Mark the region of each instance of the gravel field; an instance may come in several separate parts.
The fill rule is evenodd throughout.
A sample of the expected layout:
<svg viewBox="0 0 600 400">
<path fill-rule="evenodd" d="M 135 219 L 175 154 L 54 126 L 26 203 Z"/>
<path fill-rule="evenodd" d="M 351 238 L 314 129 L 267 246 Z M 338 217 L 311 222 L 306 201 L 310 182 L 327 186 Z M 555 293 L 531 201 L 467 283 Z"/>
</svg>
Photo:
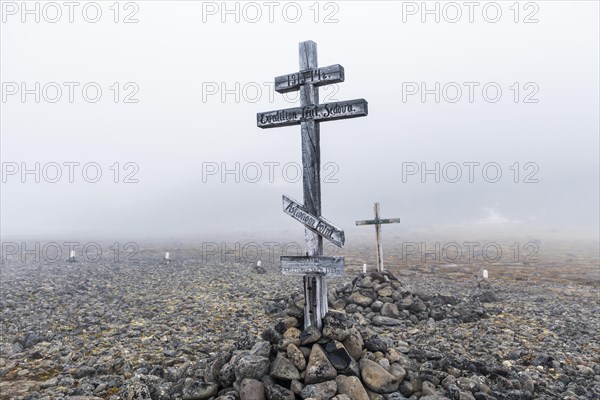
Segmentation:
<svg viewBox="0 0 600 400">
<path fill-rule="evenodd" d="M 202 260 L 197 250 L 172 251 L 172 262 L 165 263 L 159 250 L 142 250 L 131 261 L 115 263 L 108 259 L 97 262 L 22 263 L 7 259 L 1 266 L 0 394 L 2 399 L 95 399 L 144 398 L 144 394 L 131 395 L 131 388 L 141 382 L 151 389 L 151 399 L 201 398 L 184 394 L 191 381 L 207 381 L 206 370 L 224 350 L 251 348 L 301 297 L 301 277 L 282 277 L 274 263 L 263 262 L 264 273 L 258 273 L 251 263 L 222 262 L 218 260 Z M 375 294 L 368 306 L 353 298 L 383 286 L 366 277 L 355 294 L 359 268 L 349 267 L 345 278 L 329 280 L 331 308 L 344 313 L 365 338 L 375 334 L 393 339 L 393 348 L 404 356 L 399 362 L 405 370 L 402 394 L 369 395 L 384 399 L 417 398 L 527 398 L 600 399 L 600 305 L 598 284 L 593 263 L 582 279 L 565 279 L 552 274 L 529 273 L 528 266 L 495 271 L 489 283 L 479 281 L 479 266 L 388 265 L 400 282 L 394 290 L 394 310 L 378 305 L 382 295 Z M 360 249 L 349 253 L 347 265 L 358 265 L 371 256 Z M 167 388 L 159 395 L 158 387 Z M 380 360 L 377 351 L 372 359 Z"/>
</svg>

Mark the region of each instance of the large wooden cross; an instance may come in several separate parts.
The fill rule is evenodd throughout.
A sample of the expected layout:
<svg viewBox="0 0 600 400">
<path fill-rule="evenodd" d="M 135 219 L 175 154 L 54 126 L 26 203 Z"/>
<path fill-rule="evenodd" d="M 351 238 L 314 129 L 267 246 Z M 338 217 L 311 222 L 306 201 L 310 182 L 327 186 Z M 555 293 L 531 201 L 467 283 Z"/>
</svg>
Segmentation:
<svg viewBox="0 0 600 400">
<path fill-rule="evenodd" d="M 356 226 L 363 225 L 375 225 L 376 237 L 377 264 L 377 272 L 384 272 L 383 259 L 383 253 L 381 239 L 381 224 L 400 223 L 400 218 L 384 219 L 380 219 L 379 215 L 380 209 L 379 203 L 375 202 L 374 205 L 374 213 L 375 219 L 369 220 L 356 221 Z"/>
<path fill-rule="evenodd" d="M 304 292 L 305 296 L 304 319 L 305 328 L 314 325 L 320 329 L 322 325 L 322 319 L 328 311 L 327 302 L 327 289 L 325 276 L 338 276 L 343 273 L 343 257 L 323 257 L 323 237 L 342 247 L 344 240 L 343 232 L 321 217 L 320 138 L 320 122 L 349 118 L 366 116 L 368 112 L 367 103 L 364 99 L 319 104 L 318 86 L 336 83 L 344 81 L 344 70 L 342 66 L 336 65 L 319 68 L 317 60 L 317 45 L 313 40 L 299 43 L 300 71 L 275 78 L 275 90 L 280 93 L 300 90 L 300 107 L 260 113 L 257 114 L 257 126 L 261 128 L 271 128 L 294 125 L 301 125 L 301 132 L 303 175 L 303 206 L 283 195 L 284 212 L 305 225 L 306 257 L 281 257 L 282 273 L 289 275 L 304 275 Z"/>
</svg>

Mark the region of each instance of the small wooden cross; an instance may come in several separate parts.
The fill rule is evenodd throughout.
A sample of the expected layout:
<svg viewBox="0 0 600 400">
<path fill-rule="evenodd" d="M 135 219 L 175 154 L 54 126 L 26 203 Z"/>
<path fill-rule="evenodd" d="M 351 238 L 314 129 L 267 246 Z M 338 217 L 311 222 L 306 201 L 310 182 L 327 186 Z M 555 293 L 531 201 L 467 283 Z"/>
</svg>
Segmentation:
<svg viewBox="0 0 600 400">
<path fill-rule="evenodd" d="M 377 268 L 378 272 L 384 272 L 383 259 L 383 253 L 381 239 L 381 224 L 400 223 L 400 218 L 384 219 L 379 219 L 380 206 L 377 201 L 374 205 L 374 213 L 375 219 L 371 220 L 366 220 L 356 221 L 356 226 L 363 225 L 375 225 L 376 237 L 377 261 Z"/>
</svg>

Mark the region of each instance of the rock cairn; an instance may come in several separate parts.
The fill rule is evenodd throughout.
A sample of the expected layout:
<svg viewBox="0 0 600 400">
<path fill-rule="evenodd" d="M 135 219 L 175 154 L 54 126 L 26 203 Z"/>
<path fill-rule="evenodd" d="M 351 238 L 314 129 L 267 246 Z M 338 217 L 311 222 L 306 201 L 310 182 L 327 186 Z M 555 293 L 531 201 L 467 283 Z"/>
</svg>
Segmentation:
<svg viewBox="0 0 600 400">
<path fill-rule="evenodd" d="M 451 296 L 422 297 L 404 289 L 396 277 L 388 273 L 370 273 L 361 275 L 338 290 L 332 289 L 329 293 L 329 302 L 332 309 L 325 317 L 322 331 L 312 327 L 302 330 L 303 298 L 290 298 L 284 309 L 278 312 L 279 320 L 275 325 L 266 329 L 255 343 L 244 342 L 223 351 L 210 360 L 202 360 L 196 367 L 195 376 L 180 379 L 175 383 L 151 385 L 146 375 L 126 386 L 121 393 L 122 398 L 129 400 L 166 400 L 175 397 L 187 400 L 280 400 L 313 399 L 356 400 L 420 398 L 424 400 L 446 399 L 446 393 L 457 399 L 486 399 L 491 389 L 482 382 L 462 380 L 460 370 L 446 365 L 448 372 L 423 370 L 413 358 L 421 356 L 425 360 L 431 355 L 412 352 L 407 343 L 395 340 L 385 333 L 390 327 L 407 326 L 426 320 L 454 319 L 458 322 L 473 321 L 487 315 L 480 303 L 475 299 L 465 304 Z"/>
<path fill-rule="evenodd" d="M 369 274 L 362 274 L 356 277 L 352 282 L 345 285 L 339 290 L 333 288 L 329 294 L 329 302 L 334 310 L 343 311 L 361 326 L 371 325 L 377 327 L 395 326 L 406 327 L 417 325 L 419 321 L 453 319 L 459 322 L 473 322 L 487 316 L 486 311 L 481 303 L 495 300 L 491 284 L 480 290 L 478 294 L 471 298 L 461 299 L 449 294 L 441 293 L 434 296 L 425 294 L 416 294 L 403 287 L 398 278 L 388 272 L 380 273 L 373 272 Z"/>
</svg>

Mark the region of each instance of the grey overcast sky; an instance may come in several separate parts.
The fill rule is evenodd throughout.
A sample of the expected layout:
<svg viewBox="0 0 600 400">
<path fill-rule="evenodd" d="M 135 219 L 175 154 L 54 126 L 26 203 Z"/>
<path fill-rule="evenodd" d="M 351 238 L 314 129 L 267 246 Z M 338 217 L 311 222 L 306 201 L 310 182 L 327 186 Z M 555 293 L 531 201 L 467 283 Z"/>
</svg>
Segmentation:
<svg viewBox="0 0 600 400">
<path fill-rule="evenodd" d="M 256 113 L 298 105 L 293 93 L 285 97 L 272 90 L 273 77 L 298 71 L 298 42 L 311 39 L 318 43 L 319 65 L 342 64 L 346 74 L 345 82 L 320 89 L 321 102 L 365 98 L 369 104 L 368 117 L 321 123 L 323 215 L 352 236 L 362 231 L 353 221 L 372 217 L 372 202 L 380 201 L 383 217 L 401 217 L 399 232 L 442 229 L 483 229 L 518 233 L 553 232 L 557 235 L 597 235 L 599 217 L 599 3 L 595 1 L 461 2 L 418 2 L 364 1 L 306 2 L 226 2 L 172 1 L 97 2 L 53 3 L 1 1 L 1 158 L 2 162 L 1 231 L 3 238 L 25 236 L 61 237 L 83 235 L 105 238 L 183 238 L 215 232 L 275 232 L 301 228 L 281 211 L 281 194 L 302 200 L 301 180 L 296 178 L 301 160 L 299 126 L 262 130 L 256 127 Z"/>
</svg>

